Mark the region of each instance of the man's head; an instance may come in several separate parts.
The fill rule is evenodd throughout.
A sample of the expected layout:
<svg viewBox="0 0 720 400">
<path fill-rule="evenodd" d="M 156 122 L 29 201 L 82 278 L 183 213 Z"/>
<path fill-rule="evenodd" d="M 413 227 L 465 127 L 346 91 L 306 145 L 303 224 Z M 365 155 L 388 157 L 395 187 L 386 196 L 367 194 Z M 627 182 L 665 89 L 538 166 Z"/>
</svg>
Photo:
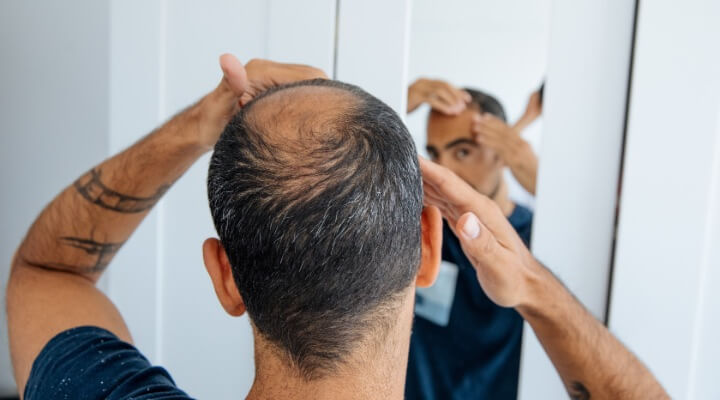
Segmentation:
<svg viewBox="0 0 720 400">
<path fill-rule="evenodd" d="M 467 88 L 463 89 L 470 94 L 471 100 L 467 108 L 458 115 L 448 115 L 432 110 L 428 118 L 427 131 L 427 150 L 432 160 L 449 168 L 481 193 L 492 197 L 498 189 L 502 178 L 503 164 L 496 152 L 477 143 L 472 132 L 473 118 L 485 113 L 491 114 L 506 122 L 505 111 L 497 99 L 490 95 L 477 90 Z"/>
<path fill-rule="evenodd" d="M 439 214 L 423 210 L 421 180 L 414 143 L 401 120 L 388 106 L 355 86 L 327 80 L 312 80 L 271 89 L 245 106 L 231 121 L 217 143 L 209 168 L 208 189 L 211 211 L 221 244 L 209 239 L 204 246 L 205 262 L 220 300 L 227 312 L 240 316 L 246 308 L 257 333 L 277 350 L 308 381 L 331 374 L 358 348 L 379 338 L 394 325 L 398 307 L 416 282 L 432 281 L 439 262 Z"/>
</svg>

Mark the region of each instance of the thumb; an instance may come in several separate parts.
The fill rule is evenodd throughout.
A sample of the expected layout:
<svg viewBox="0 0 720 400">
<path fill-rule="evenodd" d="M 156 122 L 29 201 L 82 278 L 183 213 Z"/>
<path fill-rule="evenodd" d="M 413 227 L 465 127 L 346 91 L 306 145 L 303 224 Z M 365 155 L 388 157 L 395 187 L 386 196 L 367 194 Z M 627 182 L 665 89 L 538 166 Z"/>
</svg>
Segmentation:
<svg viewBox="0 0 720 400">
<path fill-rule="evenodd" d="M 469 212 L 462 215 L 459 219 L 456 225 L 456 231 L 460 240 L 463 251 L 476 268 L 481 268 L 481 266 L 494 265 L 493 260 L 497 257 L 500 244 L 492 233 L 478 218 L 474 213 Z"/>
<path fill-rule="evenodd" d="M 221 68 L 223 72 L 223 82 L 227 84 L 228 88 L 238 97 L 242 95 L 247 90 L 249 85 L 245 68 L 239 60 L 233 55 L 227 53 L 222 55 L 219 60 Z"/>
</svg>

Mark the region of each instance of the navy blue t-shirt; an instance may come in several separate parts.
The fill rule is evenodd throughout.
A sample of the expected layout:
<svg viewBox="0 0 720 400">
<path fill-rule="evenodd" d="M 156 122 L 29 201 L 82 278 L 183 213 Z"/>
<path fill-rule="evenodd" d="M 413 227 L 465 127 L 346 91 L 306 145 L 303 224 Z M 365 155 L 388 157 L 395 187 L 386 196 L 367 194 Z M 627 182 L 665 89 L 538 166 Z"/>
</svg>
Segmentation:
<svg viewBox="0 0 720 400">
<path fill-rule="evenodd" d="M 497 306 L 489 299 L 480 286 L 474 268 L 463 252 L 458 240 L 446 224 L 443 234 L 443 260 L 457 265 L 457 281 L 447 324 L 443 326 L 416 314 L 411 341 L 405 393 L 407 399 L 474 399 L 513 400 L 517 398 L 517 392 L 523 321 L 521 317 L 514 309 Z M 517 205 L 508 220 L 526 244 L 530 241 L 533 214 L 527 208 Z"/>
<path fill-rule="evenodd" d="M 178 388 L 166 370 L 160 367 L 154 367 L 134 346 L 119 339 L 109 331 L 96 327 L 85 326 L 75 328 L 62 332 L 49 341 L 35 360 L 24 393 L 24 400 L 44 400 L 61 399 L 84 400 L 107 399 L 166 400 L 186 400 L 191 398 Z"/>
</svg>

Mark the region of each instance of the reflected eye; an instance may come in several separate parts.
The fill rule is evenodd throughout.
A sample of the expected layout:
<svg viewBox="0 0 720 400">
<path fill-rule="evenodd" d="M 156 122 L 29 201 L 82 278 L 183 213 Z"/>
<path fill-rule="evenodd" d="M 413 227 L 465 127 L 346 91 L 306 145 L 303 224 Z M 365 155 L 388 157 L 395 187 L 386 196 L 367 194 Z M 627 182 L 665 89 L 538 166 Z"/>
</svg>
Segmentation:
<svg viewBox="0 0 720 400">
<path fill-rule="evenodd" d="M 455 155 L 456 159 L 461 160 L 462 160 L 469 156 L 470 154 L 470 150 L 466 148 L 460 148 L 455 151 Z"/>
</svg>

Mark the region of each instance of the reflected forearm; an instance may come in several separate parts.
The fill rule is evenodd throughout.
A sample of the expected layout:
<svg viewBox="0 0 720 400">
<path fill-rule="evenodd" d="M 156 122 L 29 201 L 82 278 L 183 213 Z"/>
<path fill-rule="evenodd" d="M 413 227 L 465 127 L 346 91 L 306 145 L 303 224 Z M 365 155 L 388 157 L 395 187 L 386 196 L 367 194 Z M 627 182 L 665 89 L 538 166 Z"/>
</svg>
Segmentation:
<svg viewBox="0 0 720 400">
<path fill-rule="evenodd" d="M 59 194 L 42 212 L 33 224 L 18 251 L 14 263 L 48 269 L 77 273 L 95 282 L 119 249 L 174 181 L 180 177 L 195 160 L 209 149 L 200 140 L 202 101 L 178 115 L 164 125 L 129 148 L 94 167 Z"/>
<path fill-rule="evenodd" d="M 518 307 L 518 311 L 529 322 L 560 375 L 572 399 L 664 399 L 669 398 L 662 387 L 644 365 L 577 301 L 567 289 L 546 269 L 539 267 L 538 279 L 533 284 L 534 299 L 530 304 Z"/>
<path fill-rule="evenodd" d="M 536 183 L 538 167 L 538 160 L 534 153 L 531 150 L 526 153 L 526 157 L 519 160 L 509 165 L 512 173 L 515 178 L 522 187 L 532 195 L 536 195 Z"/>
</svg>

